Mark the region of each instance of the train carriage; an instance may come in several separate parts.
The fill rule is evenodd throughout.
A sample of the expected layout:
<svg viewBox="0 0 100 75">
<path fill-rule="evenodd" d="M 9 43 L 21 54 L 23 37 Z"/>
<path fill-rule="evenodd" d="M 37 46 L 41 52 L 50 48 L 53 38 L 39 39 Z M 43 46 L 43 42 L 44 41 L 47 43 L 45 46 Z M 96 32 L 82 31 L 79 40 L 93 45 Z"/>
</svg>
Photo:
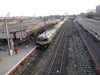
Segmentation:
<svg viewBox="0 0 100 75">
<path fill-rule="evenodd" d="M 64 21 L 61 22 L 48 30 L 37 36 L 36 41 L 37 44 L 39 48 L 46 48 L 52 40 L 53 38 L 57 33 L 60 29 L 62 24 Z"/>
</svg>

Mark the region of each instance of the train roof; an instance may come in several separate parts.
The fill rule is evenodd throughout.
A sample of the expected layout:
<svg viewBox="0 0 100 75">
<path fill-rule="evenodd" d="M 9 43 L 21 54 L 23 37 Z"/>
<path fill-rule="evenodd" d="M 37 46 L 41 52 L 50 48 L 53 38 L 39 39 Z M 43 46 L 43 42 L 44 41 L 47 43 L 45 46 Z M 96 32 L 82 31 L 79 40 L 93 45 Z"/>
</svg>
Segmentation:
<svg viewBox="0 0 100 75">
<path fill-rule="evenodd" d="M 54 32 L 60 27 L 63 22 L 64 21 L 60 22 L 54 26 L 50 29 L 44 32 L 37 37 L 39 38 L 47 38 L 51 37 Z"/>
<path fill-rule="evenodd" d="M 53 28 L 53 29 L 48 30 L 44 32 L 37 37 L 42 38 L 50 38 L 48 37 L 52 36 L 52 34 L 57 30 Z"/>
</svg>

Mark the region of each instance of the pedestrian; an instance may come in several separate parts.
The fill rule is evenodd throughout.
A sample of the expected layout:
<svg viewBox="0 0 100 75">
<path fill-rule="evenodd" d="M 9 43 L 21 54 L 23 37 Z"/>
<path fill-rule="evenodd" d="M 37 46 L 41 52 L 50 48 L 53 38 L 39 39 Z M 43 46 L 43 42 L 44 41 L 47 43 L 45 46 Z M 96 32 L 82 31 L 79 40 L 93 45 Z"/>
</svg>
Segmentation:
<svg viewBox="0 0 100 75">
<path fill-rule="evenodd" d="M 11 57 L 13 54 L 13 50 L 11 48 L 10 53 Z"/>
<path fill-rule="evenodd" d="M 18 54 L 18 51 L 17 44 L 14 44 L 15 55 L 16 54 Z"/>
<path fill-rule="evenodd" d="M 13 55 L 14 47 L 13 48 L 14 44 L 14 43 L 12 39 L 10 39 L 10 55 L 12 56 Z"/>
</svg>

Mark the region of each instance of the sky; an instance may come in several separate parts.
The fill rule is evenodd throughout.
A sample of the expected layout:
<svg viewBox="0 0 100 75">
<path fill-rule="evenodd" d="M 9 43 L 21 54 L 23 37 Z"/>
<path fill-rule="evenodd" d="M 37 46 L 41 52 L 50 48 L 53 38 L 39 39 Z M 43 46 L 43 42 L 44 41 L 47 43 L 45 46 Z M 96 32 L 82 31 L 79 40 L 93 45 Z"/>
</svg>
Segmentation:
<svg viewBox="0 0 100 75">
<path fill-rule="evenodd" d="M 7 13 L 10 13 L 10 16 L 40 16 L 55 15 L 62 15 L 66 13 L 71 14 L 78 14 L 82 12 L 87 12 L 87 10 L 91 9 L 95 9 L 96 6 L 100 4 L 100 0 L 0 0 L 0 16 L 6 16 Z"/>
</svg>

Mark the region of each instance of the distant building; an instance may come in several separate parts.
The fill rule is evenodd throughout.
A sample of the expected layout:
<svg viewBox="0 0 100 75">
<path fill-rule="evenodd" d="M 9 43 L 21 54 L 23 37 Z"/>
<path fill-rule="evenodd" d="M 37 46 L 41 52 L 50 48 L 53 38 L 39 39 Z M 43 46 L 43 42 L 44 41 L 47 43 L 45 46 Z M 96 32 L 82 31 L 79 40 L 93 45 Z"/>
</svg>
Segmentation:
<svg viewBox="0 0 100 75">
<path fill-rule="evenodd" d="M 86 13 L 80 13 L 79 16 L 84 17 L 86 17 Z"/>
<path fill-rule="evenodd" d="M 99 5 L 97 6 L 96 7 L 96 15 L 100 15 L 100 5 Z"/>
</svg>

